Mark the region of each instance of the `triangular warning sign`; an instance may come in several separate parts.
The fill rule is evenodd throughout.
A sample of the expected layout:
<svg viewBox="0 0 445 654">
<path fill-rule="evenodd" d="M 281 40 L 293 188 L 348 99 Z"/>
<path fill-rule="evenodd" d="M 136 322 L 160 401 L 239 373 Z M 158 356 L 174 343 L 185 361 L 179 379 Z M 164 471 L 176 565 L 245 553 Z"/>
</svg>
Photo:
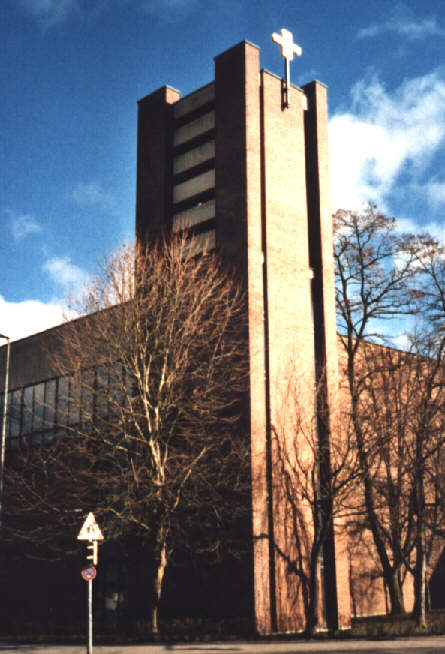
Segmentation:
<svg viewBox="0 0 445 654">
<path fill-rule="evenodd" d="M 85 520 L 79 533 L 77 539 L 80 540 L 96 541 L 104 539 L 103 535 L 96 521 L 94 514 L 90 512 Z"/>
</svg>

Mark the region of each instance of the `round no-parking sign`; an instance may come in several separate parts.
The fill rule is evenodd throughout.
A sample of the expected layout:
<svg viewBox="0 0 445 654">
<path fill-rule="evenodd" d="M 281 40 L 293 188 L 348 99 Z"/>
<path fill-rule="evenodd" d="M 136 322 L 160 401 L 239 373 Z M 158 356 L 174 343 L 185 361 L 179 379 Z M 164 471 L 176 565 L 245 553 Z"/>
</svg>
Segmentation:
<svg viewBox="0 0 445 654">
<path fill-rule="evenodd" d="M 82 578 L 87 581 L 93 580 L 96 576 L 97 572 L 95 567 L 92 565 L 82 570 L 81 573 Z"/>
</svg>

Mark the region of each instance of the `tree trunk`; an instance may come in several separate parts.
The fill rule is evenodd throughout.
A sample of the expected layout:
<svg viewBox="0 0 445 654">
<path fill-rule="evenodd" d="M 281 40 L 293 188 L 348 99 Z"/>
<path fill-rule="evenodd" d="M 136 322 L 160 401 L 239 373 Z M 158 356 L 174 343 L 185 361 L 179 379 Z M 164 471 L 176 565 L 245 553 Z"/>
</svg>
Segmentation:
<svg viewBox="0 0 445 654">
<path fill-rule="evenodd" d="M 385 574 L 385 570 L 384 572 L 385 580 L 389 591 L 391 607 L 390 614 L 394 616 L 399 616 L 405 614 L 402 590 L 399 575 L 399 570 L 393 568 Z"/>
<path fill-rule="evenodd" d="M 306 627 L 305 632 L 307 637 L 311 638 L 317 626 L 317 618 L 319 594 L 318 574 L 317 564 L 312 562 L 311 563 L 309 590 L 309 594 L 308 611 L 306 617 Z"/>
<path fill-rule="evenodd" d="M 315 542 L 312 547 L 310 560 L 309 581 L 309 599 L 306 614 L 306 622 L 305 635 L 310 638 L 319 625 L 318 622 L 318 613 L 320 593 L 319 575 L 320 571 L 320 553 L 321 547 L 320 542 Z M 314 533 L 314 538 L 318 539 L 318 535 Z"/>
<path fill-rule="evenodd" d="M 375 508 L 371 482 L 368 465 L 363 449 L 361 440 L 357 439 L 363 474 L 366 513 L 368 518 L 369 525 L 381 564 L 384 578 L 388 588 L 391 607 L 390 614 L 395 616 L 404 614 L 404 606 L 398 566 L 391 565 L 385 545 L 381 537 L 378 519 Z"/>
<path fill-rule="evenodd" d="M 413 611 L 416 621 L 416 626 L 422 628 L 426 628 L 426 567 L 425 554 L 423 546 L 420 546 L 417 552 L 416 559 L 415 582 L 415 598 L 414 611 Z"/>
<path fill-rule="evenodd" d="M 152 634 L 156 635 L 159 634 L 159 604 L 162 594 L 162 588 L 165 571 L 167 564 L 167 554 L 166 537 L 162 531 L 158 537 L 158 541 L 155 553 L 155 569 L 153 574 L 152 597 L 151 622 L 152 630 Z"/>
<path fill-rule="evenodd" d="M 416 484 L 417 525 L 416 542 L 416 560 L 414 589 L 415 593 L 415 600 L 413 613 L 416 620 L 416 626 L 422 628 L 426 628 L 426 556 L 424 540 L 424 506 L 425 504 L 423 480 L 424 472 L 422 461 L 421 439 L 419 438 L 417 457 Z"/>
<path fill-rule="evenodd" d="M 415 476 L 416 502 L 417 523 L 416 528 L 416 560 L 414 589 L 415 593 L 415 600 L 413 613 L 416 620 L 417 627 L 426 628 L 426 568 L 425 533 L 425 491 L 424 487 L 425 469 L 423 454 L 423 441 L 426 430 L 426 425 L 422 423 L 416 434 L 416 447 L 415 468 L 414 472 Z"/>
<path fill-rule="evenodd" d="M 349 372 L 349 380 L 352 408 L 352 420 L 357 443 L 359 460 L 362 473 L 364 488 L 365 507 L 369 525 L 381 564 L 383 576 L 388 588 L 391 606 L 390 614 L 396 616 L 404 614 L 404 606 L 398 566 L 391 565 L 384 541 L 381 536 L 380 526 L 375 506 L 372 482 L 369 467 L 369 463 L 363 436 L 358 417 L 359 413 L 358 397 L 355 390 L 353 374 L 355 374 L 352 368 Z"/>
</svg>

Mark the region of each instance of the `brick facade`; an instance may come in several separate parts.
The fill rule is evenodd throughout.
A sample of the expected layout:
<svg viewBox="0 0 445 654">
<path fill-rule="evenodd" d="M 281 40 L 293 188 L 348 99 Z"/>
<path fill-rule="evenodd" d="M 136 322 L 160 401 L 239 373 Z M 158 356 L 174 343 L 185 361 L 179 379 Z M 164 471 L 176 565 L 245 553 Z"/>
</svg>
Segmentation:
<svg viewBox="0 0 445 654">
<path fill-rule="evenodd" d="M 287 559 L 297 556 L 291 522 L 291 511 L 277 465 L 280 447 L 289 452 L 294 446 L 295 406 L 289 396 L 289 382 L 298 370 L 299 403 L 304 408 L 308 429 L 314 429 L 314 384 L 325 384 L 324 432 L 319 436 L 329 442 L 329 431 L 335 427 L 336 390 L 338 377 L 328 155 L 326 86 L 314 81 L 303 88 L 290 87 L 290 107 L 282 107 L 282 79 L 266 71 L 260 71 L 258 47 L 243 41 L 215 58 L 214 90 L 200 100 L 201 90 L 181 100 L 167 86 L 139 102 L 137 232 L 139 240 L 170 225 L 169 202 L 174 223 L 176 211 L 181 211 L 181 220 L 203 231 L 211 229 L 217 249 L 238 267 L 245 280 L 248 297 L 250 360 L 250 403 L 255 619 L 259 633 L 298 629 L 304 626 L 303 599 L 297 577 L 287 574 Z M 320 600 L 320 621 L 331 627 L 348 626 L 350 617 L 348 567 L 344 550 L 336 552 L 333 529 L 323 551 L 323 587 L 326 601 Z M 198 161 L 198 148 L 214 140 L 214 158 L 184 173 L 195 196 L 177 208 L 171 198 L 176 196 L 170 165 L 186 152 L 191 162 Z M 202 169 L 214 170 L 214 189 L 202 185 Z M 202 206 L 214 201 L 214 216 L 205 211 L 203 223 L 196 222 Z M 310 506 L 301 507 L 310 531 Z M 155 158 L 160 157 L 155 177 L 149 175 Z M 305 545 L 300 553 L 306 562 L 310 554 Z M 180 149 L 175 135 L 181 128 Z"/>
</svg>

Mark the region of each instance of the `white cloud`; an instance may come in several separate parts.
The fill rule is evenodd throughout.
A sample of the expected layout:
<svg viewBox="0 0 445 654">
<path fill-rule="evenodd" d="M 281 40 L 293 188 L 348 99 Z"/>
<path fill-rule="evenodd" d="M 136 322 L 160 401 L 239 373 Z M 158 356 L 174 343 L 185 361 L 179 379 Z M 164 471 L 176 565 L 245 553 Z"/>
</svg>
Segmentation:
<svg viewBox="0 0 445 654">
<path fill-rule="evenodd" d="M 10 216 L 10 228 L 14 239 L 17 243 L 30 235 L 41 232 L 43 227 L 36 221 L 34 217 L 28 214 L 19 214 L 7 208 L 4 212 Z"/>
<path fill-rule="evenodd" d="M 433 222 L 422 224 L 421 228 L 418 226 L 420 225 L 410 218 L 402 218 L 397 218 L 397 229 L 402 232 L 411 233 L 418 233 L 420 229 L 423 231 L 428 233 L 434 238 L 445 245 L 445 223 Z"/>
<path fill-rule="evenodd" d="M 386 32 L 390 32 L 398 34 L 410 40 L 419 40 L 435 36 L 445 36 L 445 30 L 441 28 L 436 19 L 432 17 L 421 19 L 417 18 L 412 10 L 400 2 L 393 10 L 389 18 L 385 21 L 378 23 L 374 23 L 365 28 L 360 29 L 357 34 L 357 38 L 367 38 L 374 37 Z"/>
<path fill-rule="evenodd" d="M 436 19 L 425 19 L 419 22 L 407 20 L 402 20 L 392 19 L 380 24 L 373 24 L 366 28 L 360 29 L 357 34 L 357 38 L 365 38 L 374 37 L 385 32 L 395 32 L 412 40 L 420 40 L 432 36 L 444 36 L 445 32 L 437 23 Z"/>
<path fill-rule="evenodd" d="M 87 183 L 81 183 L 76 186 L 72 193 L 73 200 L 80 206 L 88 206 L 101 208 L 103 210 L 111 210 L 115 205 L 115 201 L 111 194 L 106 192 L 99 183 L 94 181 Z"/>
<path fill-rule="evenodd" d="M 61 303 L 45 303 L 35 300 L 28 300 L 20 302 L 9 302 L 0 295 L 0 332 L 5 334 L 13 340 L 19 339 L 55 326 L 63 322 L 65 310 Z"/>
<path fill-rule="evenodd" d="M 49 274 L 53 282 L 67 288 L 79 287 L 87 282 L 89 278 L 88 273 L 79 267 L 71 263 L 70 259 L 67 257 L 55 257 L 48 260 L 43 264 L 42 269 Z"/>
<path fill-rule="evenodd" d="M 64 322 L 66 318 L 74 317 L 62 300 L 54 299 L 48 302 L 33 299 L 16 302 L 8 301 L 0 295 L 0 332 L 9 336 L 13 341 L 48 329 Z M 75 292 L 88 281 L 89 275 L 79 267 L 71 263 L 69 258 L 54 257 L 45 262 L 41 268 L 51 277 L 52 281 L 61 287 L 64 293 L 71 291 Z"/>
<path fill-rule="evenodd" d="M 357 83 L 351 91 L 351 110 L 333 115 L 330 121 L 331 172 L 333 208 L 355 208 L 370 200 L 377 202 L 382 209 L 385 205 L 385 199 L 394 188 L 401 173 L 408 174 L 407 183 L 416 184 L 426 170 L 432 158 L 445 139 L 445 73 L 440 69 L 425 76 L 406 80 L 393 91 L 387 91 L 376 75 L 369 76 Z M 436 196 L 440 195 L 442 189 L 436 188 Z"/>
<path fill-rule="evenodd" d="M 45 28 L 50 28 L 65 21 L 73 11 L 79 9 L 78 0 L 19 0 L 19 3 L 24 12 L 33 17 Z"/>
</svg>

